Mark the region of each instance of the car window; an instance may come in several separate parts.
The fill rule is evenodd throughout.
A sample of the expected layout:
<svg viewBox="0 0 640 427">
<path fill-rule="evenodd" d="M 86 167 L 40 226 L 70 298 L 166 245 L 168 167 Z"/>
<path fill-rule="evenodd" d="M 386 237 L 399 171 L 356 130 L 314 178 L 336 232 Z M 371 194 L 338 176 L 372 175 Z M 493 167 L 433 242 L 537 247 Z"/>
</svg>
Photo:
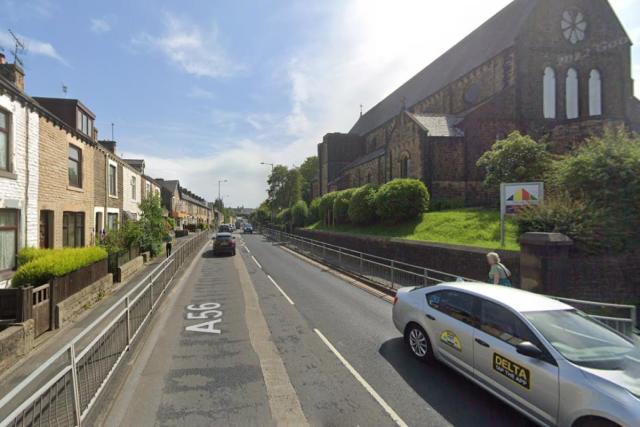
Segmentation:
<svg viewBox="0 0 640 427">
<path fill-rule="evenodd" d="M 430 306 L 437 310 L 442 312 L 451 317 L 469 324 L 472 324 L 474 319 L 473 310 L 474 296 L 462 292 L 452 291 L 439 291 L 427 295 L 427 301 Z"/>
<path fill-rule="evenodd" d="M 481 300 L 480 330 L 514 346 L 526 341 L 531 342 L 542 349 L 541 344 L 530 329 L 511 311 L 504 307 L 486 300 Z"/>
<path fill-rule="evenodd" d="M 221 241 L 231 240 L 229 239 L 232 237 L 228 236 L 218 236 L 217 235 L 216 240 Z"/>
</svg>

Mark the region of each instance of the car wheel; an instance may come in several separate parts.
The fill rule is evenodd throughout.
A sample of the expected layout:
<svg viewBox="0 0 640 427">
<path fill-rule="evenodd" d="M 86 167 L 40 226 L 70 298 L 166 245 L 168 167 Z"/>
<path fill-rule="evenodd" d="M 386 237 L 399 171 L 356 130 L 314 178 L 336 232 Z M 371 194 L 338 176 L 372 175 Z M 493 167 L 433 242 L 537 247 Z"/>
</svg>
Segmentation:
<svg viewBox="0 0 640 427">
<path fill-rule="evenodd" d="M 433 359 L 433 353 L 429 337 L 422 327 L 416 324 L 411 324 L 407 329 L 405 339 L 410 350 L 414 357 L 425 362 L 431 362 Z"/>
</svg>

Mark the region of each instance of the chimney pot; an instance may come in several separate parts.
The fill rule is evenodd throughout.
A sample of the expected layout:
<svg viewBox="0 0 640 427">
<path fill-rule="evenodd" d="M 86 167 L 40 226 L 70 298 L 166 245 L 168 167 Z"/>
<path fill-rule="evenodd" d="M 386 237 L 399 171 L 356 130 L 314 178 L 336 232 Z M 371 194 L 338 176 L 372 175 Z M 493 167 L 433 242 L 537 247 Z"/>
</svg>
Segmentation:
<svg viewBox="0 0 640 427">
<path fill-rule="evenodd" d="M 2 53 L 0 53 L 0 65 L 5 64 L 6 62 L 6 58 L 4 54 Z"/>
</svg>

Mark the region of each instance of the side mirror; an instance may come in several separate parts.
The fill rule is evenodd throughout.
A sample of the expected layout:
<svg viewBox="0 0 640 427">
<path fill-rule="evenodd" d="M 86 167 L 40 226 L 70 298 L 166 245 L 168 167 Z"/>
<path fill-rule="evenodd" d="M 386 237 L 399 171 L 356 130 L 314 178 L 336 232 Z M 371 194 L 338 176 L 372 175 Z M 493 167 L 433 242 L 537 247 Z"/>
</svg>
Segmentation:
<svg viewBox="0 0 640 427">
<path fill-rule="evenodd" d="M 540 358 L 543 354 L 542 350 L 532 343 L 527 341 L 524 341 L 517 345 L 516 349 L 518 353 L 529 357 L 536 358 Z"/>
</svg>

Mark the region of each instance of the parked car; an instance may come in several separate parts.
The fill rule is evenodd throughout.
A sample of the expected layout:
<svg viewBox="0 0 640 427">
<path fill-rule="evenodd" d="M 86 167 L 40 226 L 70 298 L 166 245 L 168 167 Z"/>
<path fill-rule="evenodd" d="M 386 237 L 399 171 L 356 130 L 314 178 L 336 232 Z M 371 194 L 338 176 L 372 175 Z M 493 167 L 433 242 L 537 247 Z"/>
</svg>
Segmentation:
<svg viewBox="0 0 640 427">
<path fill-rule="evenodd" d="M 568 305 L 544 296 L 512 288 L 478 283 L 451 283 L 422 288 L 401 288 L 394 299 L 393 320 L 396 327 L 403 335 L 410 351 L 418 359 L 429 361 L 434 359 L 444 363 L 538 423 L 545 425 L 576 426 L 640 426 L 640 348 L 628 338 Z"/>
<path fill-rule="evenodd" d="M 226 224 L 221 224 L 218 228 L 218 232 L 221 233 L 225 233 L 223 232 L 229 233 L 233 232 L 232 231 L 230 227 Z"/>
<path fill-rule="evenodd" d="M 232 255 L 236 255 L 236 246 L 235 237 L 231 233 L 225 232 L 220 232 L 215 235 L 213 246 L 213 251 L 214 255 L 219 255 L 224 253 Z"/>
<path fill-rule="evenodd" d="M 246 224 L 244 227 L 244 233 L 248 234 L 252 234 L 253 232 L 253 228 L 251 224 Z"/>
</svg>

